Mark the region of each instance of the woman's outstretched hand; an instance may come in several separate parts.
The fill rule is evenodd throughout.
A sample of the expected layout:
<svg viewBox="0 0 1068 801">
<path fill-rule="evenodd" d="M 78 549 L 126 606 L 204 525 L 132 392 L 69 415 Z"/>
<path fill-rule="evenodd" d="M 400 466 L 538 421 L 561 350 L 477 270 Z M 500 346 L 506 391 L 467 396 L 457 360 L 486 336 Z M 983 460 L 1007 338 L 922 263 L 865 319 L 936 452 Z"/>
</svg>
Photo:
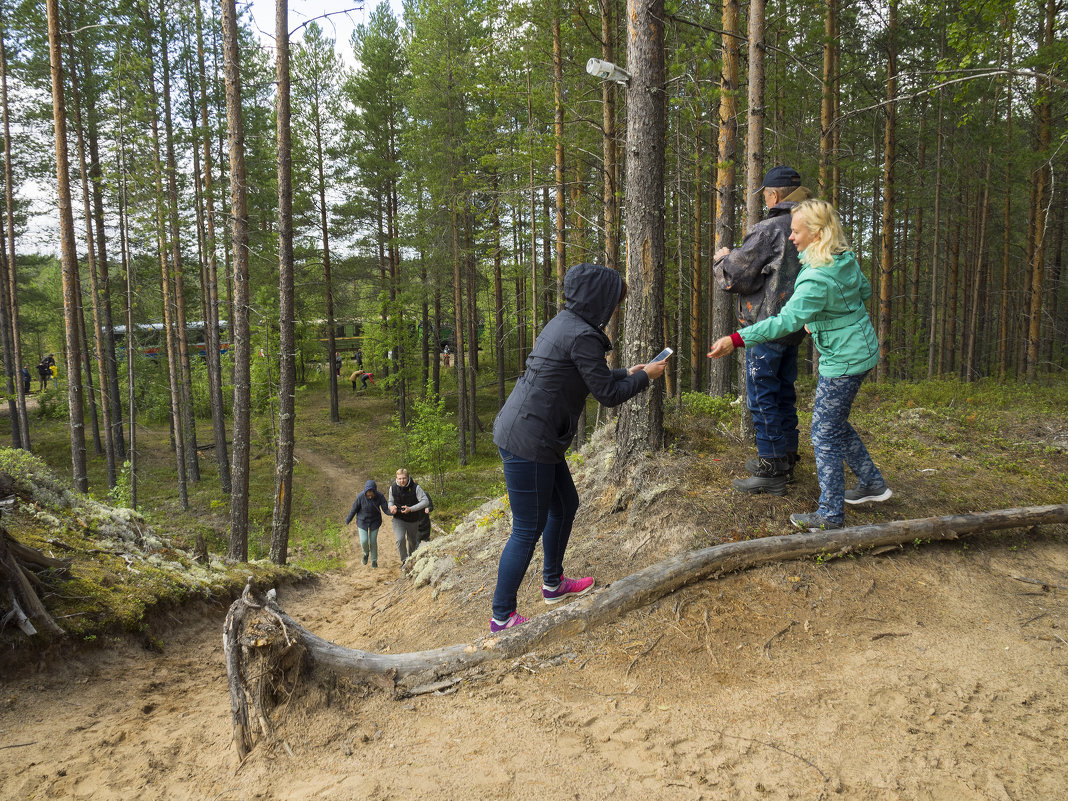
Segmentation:
<svg viewBox="0 0 1068 801">
<path fill-rule="evenodd" d="M 640 370 L 644 370 L 649 376 L 650 380 L 654 380 L 662 376 L 666 367 L 667 359 L 659 361 L 643 364 L 638 364 L 633 366 L 628 369 L 628 374 L 633 374 Z"/>
<path fill-rule="evenodd" d="M 706 357 L 713 358 L 719 358 L 731 354 L 735 349 L 734 345 L 729 335 L 720 338 L 713 343 L 712 347 Z"/>
</svg>

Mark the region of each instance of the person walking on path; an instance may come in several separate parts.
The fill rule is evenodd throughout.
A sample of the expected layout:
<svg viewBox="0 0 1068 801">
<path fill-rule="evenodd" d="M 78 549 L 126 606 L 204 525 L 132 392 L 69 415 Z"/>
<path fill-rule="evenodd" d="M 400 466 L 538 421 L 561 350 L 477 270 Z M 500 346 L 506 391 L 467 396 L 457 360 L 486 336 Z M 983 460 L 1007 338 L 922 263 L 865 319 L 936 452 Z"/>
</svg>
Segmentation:
<svg viewBox="0 0 1068 801">
<path fill-rule="evenodd" d="M 847 417 L 864 378 L 879 361 L 878 339 L 864 304 L 872 293 L 871 286 L 849 248 L 835 209 L 824 200 L 806 200 L 792 210 L 791 239 L 800 254 L 802 266 L 791 298 L 776 315 L 717 340 L 707 356 L 717 359 L 730 354 L 738 347 L 746 347 L 768 341 L 803 327 L 813 335 L 813 342 L 821 357 L 811 427 L 820 493 L 819 506 L 815 512 L 791 514 L 790 522 L 800 530 L 840 529 L 844 522 L 844 505 L 887 500 L 893 494 Z M 843 460 L 857 476 L 859 482 L 852 490 L 845 491 Z"/>
<path fill-rule="evenodd" d="M 584 263 L 572 267 L 564 277 L 565 307 L 542 329 L 526 362 L 526 368 L 494 422 L 494 442 L 500 452 L 512 515 L 512 532 L 502 552 L 492 606 L 491 633 L 527 622 L 516 610 L 519 588 L 540 538 L 543 550 L 542 595 L 548 605 L 587 593 L 595 585 L 592 576 L 573 580 L 563 575 L 563 560 L 580 500 L 565 459 L 588 395 L 607 406 L 616 406 L 640 393 L 665 372 L 666 360 L 611 370 L 605 358 L 613 346 L 603 329 L 624 299 L 628 288 L 618 272 L 603 266 Z"/>
<path fill-rule="evenodd" d="M 23 365 L 20 372 L 23 388 L 23 394 L 29 394 L 31 390 L 31 375 L 27 366 Z"/>
<path fill-rule="evenodd" d="M 739 247 L 733 250 L 723 247 L 714 254 L 714 271 L 719 288 L 739 295 L 738 321 L 748 326 L 778 314 L 792 294 L 800 266 L 797 250 L 790 240 L 790 212 L 798 203 L 811 197 L 811 192 L 803 186 L 798 172 L 789 166 L 776 166 L 766 174 L 761 188 L 768 211 L 766 218 L 753 226 Z M 798 346 L 806 334 L 802 328 L 772 340 L 747 347 L 745 354 L 745 374 L 747 406 L 753 418 L 758 455 L 745 463 L 750 477 L 732 482 L 740 492 L 784 495 L 798 456 L 798 425 L 795 384 L 798 366 Z"/>
<path fill-rule="evenodd" d="M 393 516 L 393 528 L 398 552 L 402 566 L 410 555 L 420 546 L 419 531 L 420 518 L 424 516 L 423 510 L 428 506 L 429 500 L 422 488 L 411 478 L 407 469 L 402 468 L 397 471 L 395 481 L 389 488 L 388 501 L 389 511 Z"/>
<path fill-rule="evenodd" d="M 52 376 L 50 365 L 46 364 L 45 360 L 42 360 L 37 366 L 37 370 L 40 382 L 40 390 L 43 392 L 47 387 L 48 381 Z"/>
<path fill-rule="evenodd" d="M 377 536 L 382 523 L 382 512 L 390 514 L 386 497 L 377 488 L 376 482 L 369 479 L 365 484 L 363 492 L 356 497 L 344 523 L 349 525 L 355 516 L 362 552 L 362 564 L 366 565 L 370 557 L 372 568 L 378 568 L 378 555 Z"/>
<path fill-rule="evenodd" d="M 433 500 L 427 493 L 427 499 L 428 503 L 424 510 L 424 514 L 420 517 L 419 524 L 419 537 L 420 543 L 427 542 L 431 539 L 432 529 L 432 523 L 430 514 L 433 510 Z"/>
</svg>

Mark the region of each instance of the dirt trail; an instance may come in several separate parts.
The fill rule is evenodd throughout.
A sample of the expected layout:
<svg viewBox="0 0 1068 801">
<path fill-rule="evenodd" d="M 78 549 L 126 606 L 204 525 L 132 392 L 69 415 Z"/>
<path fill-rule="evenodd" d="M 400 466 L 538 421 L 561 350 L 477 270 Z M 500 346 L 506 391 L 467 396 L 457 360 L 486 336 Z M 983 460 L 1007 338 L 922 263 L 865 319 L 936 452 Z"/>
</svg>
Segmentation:
<svg viewBox="0 0 1068 801">
<path fill-rule="evenodd" d="M 395 701 L 384 694 L 329 685 L 308 687 L 278 711 L 276 741 L 261 746 L 239 767 L 230 743 L 229 707 L 221 648 L 222 604 L 176 613 L 158 654 L 124 641 L 4 681 L 0 693 L 0 798 L 172 799 L 178 801 L 261 799 L 658 799 L 1038 799 L 1062 798 L 1068 786 L 1068 618 L 1068 549 L 1062 532 L 1028 539 L 983 538 L 964 546 L 933 546 L 850 560 L 778 564 L 696 585 L 598 630 L 496 669 L 452 694 Z M 352 647 L 400 651 L 476 638 L 485 630 L 486 585 L 435 593 L 401 577 L 389 528 L 382 532 L 380 569 L 363 567 L 358 561 L 310 586 L 281 590 L 281 605 L 316 634 Z M 361 479 L 306 453 L 329 475 L 324 504 L 345 497 L 343 515 Z M 1012 577 L 1036 578 L 1059 587 L 1022 582 Z"/>
</svg>

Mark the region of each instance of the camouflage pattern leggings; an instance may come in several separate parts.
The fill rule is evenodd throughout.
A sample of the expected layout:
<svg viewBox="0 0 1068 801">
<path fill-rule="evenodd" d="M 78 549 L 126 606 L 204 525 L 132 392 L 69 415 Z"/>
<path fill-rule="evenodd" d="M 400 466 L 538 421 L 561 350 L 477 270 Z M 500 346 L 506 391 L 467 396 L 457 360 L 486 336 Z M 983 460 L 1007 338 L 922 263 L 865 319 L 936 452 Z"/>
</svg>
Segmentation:
<svg viewBox="0 0 1068 801">
<path fill-rule="evenodd" d="M 868 372 L 859 375 L 828 378 L 821 375 L 817 383 L 811 428 L 811 434 L 820 491 L 818 513 L 831 522 L 842 524 L 844 520 L 844 461 L 864 485 L 878 485 L 883 483 L 883 478 L 857 433 L 848 421 L 852 405 L 862 383 Z"/>
</svg>

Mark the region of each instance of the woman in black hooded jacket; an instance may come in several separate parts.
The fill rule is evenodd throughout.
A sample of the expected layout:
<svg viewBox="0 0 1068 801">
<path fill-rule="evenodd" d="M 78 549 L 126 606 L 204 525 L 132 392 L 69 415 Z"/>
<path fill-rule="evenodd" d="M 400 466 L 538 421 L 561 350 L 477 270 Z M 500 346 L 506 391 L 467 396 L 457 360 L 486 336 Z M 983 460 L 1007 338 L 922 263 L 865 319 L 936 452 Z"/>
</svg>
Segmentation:
<svg viewBox="0 0 1068 801">
<path fill-rule="evenodd" d="M 562 563 L 579 501 L 564 455 L 576 433 L 578 419 L 589 394 L 605 406 L 617 406 L 647 388 L 666 369 L 663 361 L 612 370 L 605 359 L 612 346 L 603 328 L 626 295 L 626 284 L 617 272 L 603 266 L 583 263 L 570 268 L 564 279 L 565 308 L 541 330 L 521 376 L 494 423 L 494 441 L 501 454 L 513 520 L 512 533 L 501 555 L 490 629 L 495 632 L 527 621 L 516 612 L 516 594 L 540 538 L 544 549 L 543 598 L 550 605 L 589 592 L 595 580 L 564 578 Z"/>
</svg>

